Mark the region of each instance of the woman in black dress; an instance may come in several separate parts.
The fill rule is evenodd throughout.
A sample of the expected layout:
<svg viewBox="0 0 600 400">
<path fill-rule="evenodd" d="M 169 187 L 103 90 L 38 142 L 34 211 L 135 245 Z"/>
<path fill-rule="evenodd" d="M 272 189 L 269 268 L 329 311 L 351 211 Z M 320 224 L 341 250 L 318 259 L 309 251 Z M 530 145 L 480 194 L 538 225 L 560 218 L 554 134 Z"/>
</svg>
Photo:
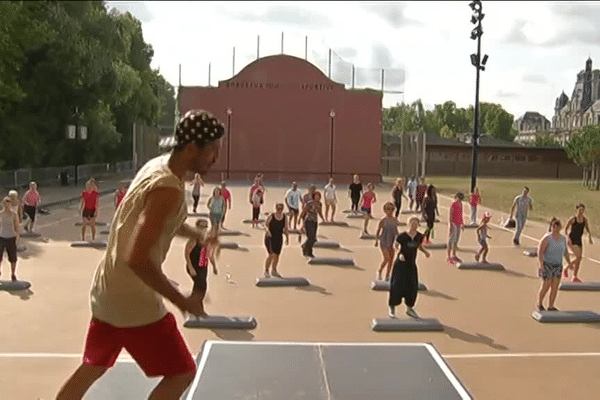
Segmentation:
<svg viewBox="0 0 600 400">
<path fill-rule="evenodd" d="M 592 236 L 589 227 L 588 219 L 584 216 L 585 208 L 584 204 L 579 203 L 576 207 L 576 215 L 569 219 L 564 232 L 568 234 L 568 239 L 567 244 L 576 257 L 570 267 L 566 267 L 563 272 L 565 278 L 568 278 L 568 271 L 571 267 L 573 274 L 572 282 L 579 283 L 581 282 L 578 276 L 580 265 L 582 258 L 582 251 L 583 243 L 582 238 L 585 228 L 589 236 L 589 243 L 593 245 Z"/>
<path fill-rule="evenodd" d="M 395 318 L 395 306 L 401 304 L 403 297 L 407 308 L 406 314 L 414 318 L 420 318 L 413 308 L 416 301 L 418 288 L 418 276 L 416 262 L 417 250 L 422 251 L 429 259 L 430 253 L 422 247 L 423 235 L 417 231 L 419 224 L 419 217 L 411 217 L 409 220 L 409 230 L 402 233 L 396 239 L 396 247 L 399 247 L 399 252 L 393 268 L 390 284 L 389 305 L 389 314 L 390 318 Z"/>
<path fill-rule="evenodd" d="M 277 270 L 277 266 L 283 243 L 283 233 L 286 237 L 286 245 L 289 245 L 289 236 L 288 227 L 286 221 L 286 216 L 283 212 L 285 206 L 281 203 L 276 203 L 276 213 L 270 214 L 265 223 L 266 231 L 264 241 L 268 254 L 265 264 L 265 269 L 264 274 L 265 278 L 269 278 L 270 276 L 281 277 Z"/>
</svg>

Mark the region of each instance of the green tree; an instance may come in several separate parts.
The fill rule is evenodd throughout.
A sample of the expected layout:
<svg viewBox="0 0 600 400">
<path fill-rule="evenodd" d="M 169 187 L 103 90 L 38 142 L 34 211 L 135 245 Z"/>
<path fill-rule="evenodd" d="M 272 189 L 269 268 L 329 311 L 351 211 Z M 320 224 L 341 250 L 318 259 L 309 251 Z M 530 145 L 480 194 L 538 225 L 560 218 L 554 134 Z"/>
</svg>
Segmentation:
<svg viewBox="0 0 600 400">
<path fill-rule="evenodd" d="M 535 136 L 535 140 L 532 144 L 533 146 L 542 147 L 559 147 L 561 146 L 555 136 L 549 133 L 542 133 Z"/>
<path fill-rule="evenodd" d="M 565 146 L 565 150 L 569 158 L 578 165 L 584 167 L 584 184 L 589 185 L 593 184 L 596 190 L 600 189 L 600 125 L 589 125 L 574 134 Z"/>
</svg>

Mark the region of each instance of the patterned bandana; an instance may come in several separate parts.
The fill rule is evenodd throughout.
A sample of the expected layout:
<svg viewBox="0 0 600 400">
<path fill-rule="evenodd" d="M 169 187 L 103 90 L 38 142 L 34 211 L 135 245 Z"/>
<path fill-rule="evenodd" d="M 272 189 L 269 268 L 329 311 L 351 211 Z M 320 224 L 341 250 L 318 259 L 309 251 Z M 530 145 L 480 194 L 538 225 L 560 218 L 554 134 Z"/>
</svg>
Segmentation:
<svg viewBox="0 0 600 400">
<path fill-rule="evenodd" d="M 175 135 L 177 146 L 185 145 L 190 142 L 195 142 L 201 149 L 206 144 L 216 140 L 220 138 L 224 135 L 225 131 L 224 125 L 217 120 L 211 113 L 201 110 L 189 110 L 184 116 L 177 125 Z"/>
</svg>

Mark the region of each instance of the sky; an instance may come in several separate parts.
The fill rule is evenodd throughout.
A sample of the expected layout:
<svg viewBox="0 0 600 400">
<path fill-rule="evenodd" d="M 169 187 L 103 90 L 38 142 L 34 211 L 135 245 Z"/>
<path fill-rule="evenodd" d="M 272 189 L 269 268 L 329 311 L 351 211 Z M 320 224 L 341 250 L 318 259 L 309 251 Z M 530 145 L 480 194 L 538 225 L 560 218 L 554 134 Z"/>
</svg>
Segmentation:
<svg viewBox="0 0 600 400">
<path fill-rule="evenodd" d="M 470 54 L 476 53 L 476 40 L 470 40 L 472 11 L 468 1 L 426 2 L 346 2 L 250 2 L 158 1 L 140 2 L 106 1 L 107 7 L 130 13 L 142 22 L 144 38 L 155 49 L 152 64 L 174 87 L 179 85 L 179 67 L 181 63 L 181 83 L 185 86 L 207 86 L 210 62 L 212 85 L 229 78 L 257 58 L 257 36 L 260 36 L 259 57 L 281 53 L 282 31 L 284 38 L 284 54 L 305 58 L 305 38 L 308 37 L 308 60 L 328 73 L 328 49 L 334 53 L 332 79 L 350 84 L 350 64 L 355 65 L 357 86 L 380 88 L 380 69 L 385 69 L 385 89 L 404 92 L 384 94 L 383 106 L 388 107 L 403 101 L 409 103 L 420 98 L 427 109 L 452 99 L 458 107 L 467 107 L 475 101 L 475 69 L 470 62 Z M 600 2 L 512 2 L 484 0 L 481 44 L 482 54 L 489 54 L 489 59 L 480 79 L 480 101 L 500 104 L 517 118 L 527 111 L 536 111 L 552 120 L 556 98 L 564 91 L 571 98 L 577 73 L 584 68 L 588 57 L 592 57 L 594 70 L 600 66 Z M 233 47 L 235 47 L 235 66 L 233 66 Z"/>
</svg>

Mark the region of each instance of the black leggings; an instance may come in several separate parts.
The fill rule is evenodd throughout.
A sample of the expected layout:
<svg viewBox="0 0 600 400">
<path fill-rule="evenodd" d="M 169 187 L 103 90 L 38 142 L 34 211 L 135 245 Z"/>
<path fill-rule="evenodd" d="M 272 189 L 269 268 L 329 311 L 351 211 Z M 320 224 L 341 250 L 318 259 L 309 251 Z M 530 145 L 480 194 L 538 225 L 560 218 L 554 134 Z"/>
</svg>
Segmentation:
<svg viewBox="0 0 600 400">
<path fill-rule="evenodd" d="M 428 239 L 430 239 L 434 226 L 435 216 L 432 218 L 430 218 L 429 215 L 426 219 L 427 228 L 424 233 L 424 236 Z"/>
<path fill-rule="evenodd" d="M 260 212 L 260 207 L 253 207 L 252 210 L 252 219 L 253 221 L 257 221 L 259 220 Z"/>
<path fill-rule="evenodd" d="M 398 218 L 401 208 L 401 199 L 400 201 L 396 201 L 394 202 L 396 209 L 395 213 L 395 217 Z"/>
<path fill-rule="evenodd" d="M 199 201 L 200 196 L 198 195 L 192 195 L 193 199 L 193 211 L 196 212 Z"/>
<path fill-rule="evenodd" d="M 416 263 L 409 264 L 404 261 L 401 261 L 397 258 L 394 264 L 390 282 L 389 306 L 396 306 L 402 303 L 403 297 L 408 307 L 413 307 L 416 301 L 418 288 L 418 277 Z"/>
<path fill-rule="evenodd" d="M 351 210 L 354 211 L 358 211 L 358 204 L 360 200 L 360 197 L 356 197 L 352 196 L 351 198 L 352 204 Z"/>
<path fill-rule="evenodd" d="M 35 206 L 24 205 L 23 207 L 23 211 L 31 220 L 31 222 L 35 222 L 36 208 Z"/>
<path fill-rule="evenodd" d="M 313 255 L 313 247 L 317 240 L 317 234 L 318 222 L 311 220 L 305 220 L 304 225 L 305 230 L 306 234 L 306 240 L 302 246 L 303 255 L 309 255 L 309 256 Z"/>
</svg>

